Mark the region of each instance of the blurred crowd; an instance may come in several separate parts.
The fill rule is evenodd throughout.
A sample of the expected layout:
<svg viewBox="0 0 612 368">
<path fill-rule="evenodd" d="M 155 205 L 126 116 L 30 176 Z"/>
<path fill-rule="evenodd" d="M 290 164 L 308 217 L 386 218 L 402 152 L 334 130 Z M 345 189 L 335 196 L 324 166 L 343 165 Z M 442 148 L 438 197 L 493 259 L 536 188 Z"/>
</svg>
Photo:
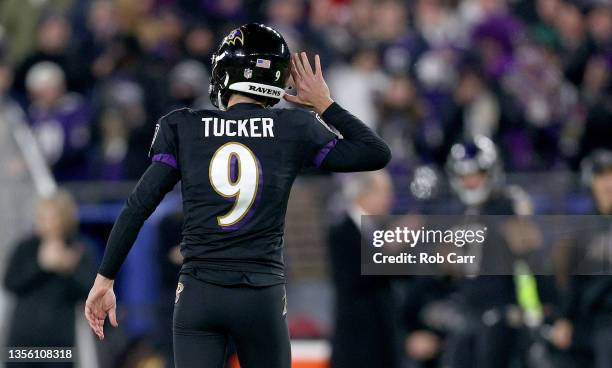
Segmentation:
<svg viewBox="0 0 612 368">
<path fill-rule="evenodd" d="M 242 23 L 258 20 L 279 29 L 293 50 L 320 54 L 333 98 L 381 134 L 391 147 L 393 157 L 387 172 L 357 176 L 345 183 L 342 213 L 330 227 L 327 241 L 336 296 L 332 361 L 333 367 L 587 367 L 610 358 L 612 295 L 610 276 L 586 279 L 538 280 L 536 288 L 530 275 L 519 283 L 513 274 L 497 278 L 442 277 L 394 279 L 360 276 L 359 251 L 347 255 L 346 244 L 359 244 L 358 216 L 413 211 L 399 204 L 408 195 L 431 198 L 438 171 L 445 168 L 455 201 L 444 201 L 444 213 L 466 214 L 477 207 L 480 214 L 532 214 L 533 207 L 518 188 L 508 191 L 500 175 L 506 172 L 585 170 L 585 159 L 612 146 L 612 0 L 140 0 L 4 0 L 0 2 L 0 112 L 21 110 L 58 182 L 136 180 L 149 164 L 148 152 L 157 118 L 178 107 L 211 108 L 208 89 L 211 56 L 222 37 Z M 44 301 L 53 300 L 63 317 L 39 314 L 40 320 L 17 318 L 8 335 L 15 345 L 41 337 L 32 325 L 54 330 L 73 319 L 73 305 L 82 299 L 94 268 L 91 255 L 75 230 L 75 205 L 67 194 L 63 192 L 40 204 L 35 234 L 21 242 L 13 253 L 4 284 L 17 298 L 18 312 L 29 314 Z M 172 213 L 159 224 L 162 299 L 173 300 L 177 266 L 182 262 L 178 249 L 181 215 Z M 448 157 L 456 142 L 483 141 L 495 152 L 495 164 L 469 172 L 456 171 L 454 163 L 479 157 Z M 608 165 L 587 183 L 596 195 L 594 207 L 582 213 L 612 214 L 612 154 L 608 153 Z M 171 361 L 171 336 L 166 328 L 157 349 Z M 525 326 L 524 312 L 535 307 L 541 315 L 537 325 Z M 171 305 L 158 313 L 160 326 L 168 327 Z M 75 338 L 70 332 L 52 343 L 72 345 Z M 141 353 L 138 343 L 126 349 Z M 396 179 L 415 176 L 409 183 Z M 33 288 L 33 281 L 48 280 Z"/>
<path fill-rule="evenodd" d="M 576 168 L 581 159 L 596 147 L 611 146 L 611 126 L 612 4 L 605 0 L 353 0 L 268 0 L 175 0 L 48 0 L 36 1 L 4 0 L 0 5 L 0 93 L 3 105 L 21 105 L 57 180 L 117 180 L 138 178 L 148 163 L 146 155 L 157 118 L 177 107 L 209 108 L 208 83 L 211 56 L 221 37 L 243 22 L 260 21 L 276 27 L 287 39 L 293 51 L 304 50 L 321 54 L 327 77 L 334 98 L 381 133 L 393 150 L 392 174 L 406 174 L 419 164 L 442 164 L 452 142 L 485 134 L 499 144 L 508 171 Z"/>
</svg>

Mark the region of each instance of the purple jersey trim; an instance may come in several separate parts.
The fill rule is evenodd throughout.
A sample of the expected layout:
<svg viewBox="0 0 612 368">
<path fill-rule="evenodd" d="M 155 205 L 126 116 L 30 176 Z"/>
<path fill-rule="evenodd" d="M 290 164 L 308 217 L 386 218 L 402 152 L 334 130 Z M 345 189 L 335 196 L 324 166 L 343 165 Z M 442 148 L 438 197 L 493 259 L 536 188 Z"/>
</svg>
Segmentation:
<svg viewBox="0 0 612 368">
<path fill-rule="evenodd" d="M 155 162 L 160 162 L 168 165 L 176 169 L 178 169 L 178 163 L 175 157 L 171 154 L 167 154 L 159 153 L 161 154 L 156 154 L 152 157 L 152 161 Z"/>
<path fill-rule="evenodd" d="M 332 148 L 334 148 L 338 142 L 338 138 L 334 138 L 334 139 L 327 143 L 317 154 L 314 159 L 314 163 L 317 168 L 319 168 L 323 161 L 326 157 Z"/>
</svg>

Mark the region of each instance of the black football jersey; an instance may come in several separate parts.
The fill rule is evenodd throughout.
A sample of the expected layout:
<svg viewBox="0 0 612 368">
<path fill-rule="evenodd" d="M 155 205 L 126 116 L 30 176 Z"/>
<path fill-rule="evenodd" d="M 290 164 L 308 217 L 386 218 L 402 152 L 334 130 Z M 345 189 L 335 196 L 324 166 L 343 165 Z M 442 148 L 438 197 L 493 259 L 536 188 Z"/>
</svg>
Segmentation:
<svg viewBox="0 0 612 368">
<path fill-rule="evenodd" d="M 254 104 L 235 104 L 228 111 L 178 109 L 161 118 L 156 128 L 150 154 L 154 162 L 162 162 L 180 170 L 184 216 L 181 249 L 186 264 L 199 264 L 203 270 L 220 270 L 263 275 L 278 280 L 284 279 L 284 267 L 282 254 L 284 221 L 290 190 L 296 176 L 303 167 L 319 165 L 337 142 L 337 135 L 313 112 L 295 109 L 267 109 Z"/>
</svg>

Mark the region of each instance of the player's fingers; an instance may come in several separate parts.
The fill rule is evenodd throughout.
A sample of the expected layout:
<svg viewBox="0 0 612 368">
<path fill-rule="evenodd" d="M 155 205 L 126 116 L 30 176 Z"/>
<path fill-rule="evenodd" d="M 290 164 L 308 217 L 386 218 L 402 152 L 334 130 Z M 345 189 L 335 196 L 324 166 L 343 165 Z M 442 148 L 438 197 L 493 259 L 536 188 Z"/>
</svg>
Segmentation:
<svg viewBox="0 0 612 368">
<path fill-rule="evenodd" d="M 96 326 L 93 319 L 87 318 L 88 324 L 92 330 L 93 331 L 95 332 L 96 328 Z"/>
<path fill-rule="evenodd" d="M 100 340 L 102 335 L 102 334 L 99 327 L 97 327 L 94 329 L 94 333 Z"/>
<path fill-rule="evenodd" d="M 315 56 L 315 73 L 316 75 L 322 77 L 322 75 L 323 77 L 321 64 L 320 57 L 317 53 Z"/>
<path fill-rule="evenodd" d="M 99 330 L 96 324 L 92 322 L 90 325 L 91 329 L 92 330 L 94 334 L 98 335 L 98 330 Z"/>
<path fill-rule="evenodd" d="M 94 318 L 93 314 L 90 307 L 86 306 L 85 309 L 85 314 L 86 320 L 87 320 L 89 324 L 93 326 Z"/>
<path fill-rule="evenodd" d="M 95 335 L 99 336 L 99 329 L 98 325 L 97 320 L 92 319 L 89 323 L 90 327 Z"/>
<path fill-rule="evenodd" d="M 307 56 L 306 52 L 302 52 L 301 55 L 302 63 L 304 67 L 305 71 L 308 76 L 313 76 L 314 74 L 310 63 Z"/>
<path fill-rule="evenodd" d="M 96 320 L 93 319 L 87 322 L 89 322 L 89 325 L 92 331 L 97 335 L 98 333 L 99 328 Z"/>
<path fill-rule="evenodd" d="M 297 72 L 300 78 L 301 79 L 302 79 L 306 76 L 306 72 L 302 63 L 297 53 L 294 56 L 293 60 L 296 67 Z"/>
<path fill-rule="evenodd" d="M 312 72 L 308 66 L 304 62 L 304 58 L 300 56 L 300 54 L 299 53 L 296 57 L 297 62 L 298 66 L 300 69 L 300 73 L 303 79 L 310 77 L 311 72 Z"/>
<path fill-rule="evenodd" d="M 297 89 L 301 82 L 302 77 L 301 76 L 296 62 L 294 56 L 292 56 L 291 59 L 291 64 L 292 66 L 290 71 L 294 84 L 296 88 Z"/>
<path fill-rule="evenodd" d="M 290 71 L 291 75 L 297 74 L 297 67 L 295 63 L 294 56 L 295 55 L 291 55 L 290 60 Z"/>
<path fill-rule="evenodd" d="M 298 73 L 297 68 L 295 64 L 293 59 L 291 60 L 292 66 L 292 67 L 290 71 L 293 82 L 297 90 L 298 85 L 300 82 L 300 77 Z"/>
<path fill-rule="evenodd" d="M 116 307 L 113 307 L 109 312 L 109 319 L 112 326 L 117 327 L 118 327 L 118 324 L 116 316 Z"/>
<path fill-rule="evenodd" d="M 94 328 L 96 327 L 90 324 L 90 327 L 94 335 L 95 334 L 97 337 L 97 328 Z"/>
<path fill-rule="evenodd" d="M 300 100 L 298 96 L 285 93 L 283 97 L 285 97 L 283 98 L 289 102 L 294 103 L 300 103 L 301 100 Z"/>
<path fill-rule="evenodd" d="M 98 337 L 101 339 L 105 338 L 104 337 L 104 335 L 103 328 L 104 320 L 98 320 L 97 333 Z"/>
<path fill-rule="evenodd" d="M 91 310 L 91 308 L 86 304 L 84 309 L 84 313 L 86 318 L 88 322 L 91 322 L 93 320 Z"/>
<path fill-rule="evenodd" d="M 302 105 L 307 106 L 312 106 L 312 105 L 298 96 L 289 94 L 285 94 L 283 98 L 287 101 L 293 103 Z"/>
</svg>

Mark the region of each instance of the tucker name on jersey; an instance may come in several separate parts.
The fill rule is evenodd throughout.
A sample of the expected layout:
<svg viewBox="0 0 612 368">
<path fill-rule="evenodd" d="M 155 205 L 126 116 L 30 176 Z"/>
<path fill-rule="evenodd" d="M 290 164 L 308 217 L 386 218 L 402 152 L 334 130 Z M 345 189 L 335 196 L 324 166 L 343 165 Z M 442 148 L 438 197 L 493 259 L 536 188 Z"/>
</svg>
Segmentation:
<svg viewBox="0 0 612 368">
<path fill-rule="evenodd" d="M 246 119 L 236 119 L 236 120 L 213 117 L 205 117 L 201 119 L 204 124 L 204 137 L 212 137 L 210 136 L 218 137 L 224 136 L 231 137 L 248 137 L 263 138 L 274 137 L 274 118 L 258 117 Z"/>
</svg>

